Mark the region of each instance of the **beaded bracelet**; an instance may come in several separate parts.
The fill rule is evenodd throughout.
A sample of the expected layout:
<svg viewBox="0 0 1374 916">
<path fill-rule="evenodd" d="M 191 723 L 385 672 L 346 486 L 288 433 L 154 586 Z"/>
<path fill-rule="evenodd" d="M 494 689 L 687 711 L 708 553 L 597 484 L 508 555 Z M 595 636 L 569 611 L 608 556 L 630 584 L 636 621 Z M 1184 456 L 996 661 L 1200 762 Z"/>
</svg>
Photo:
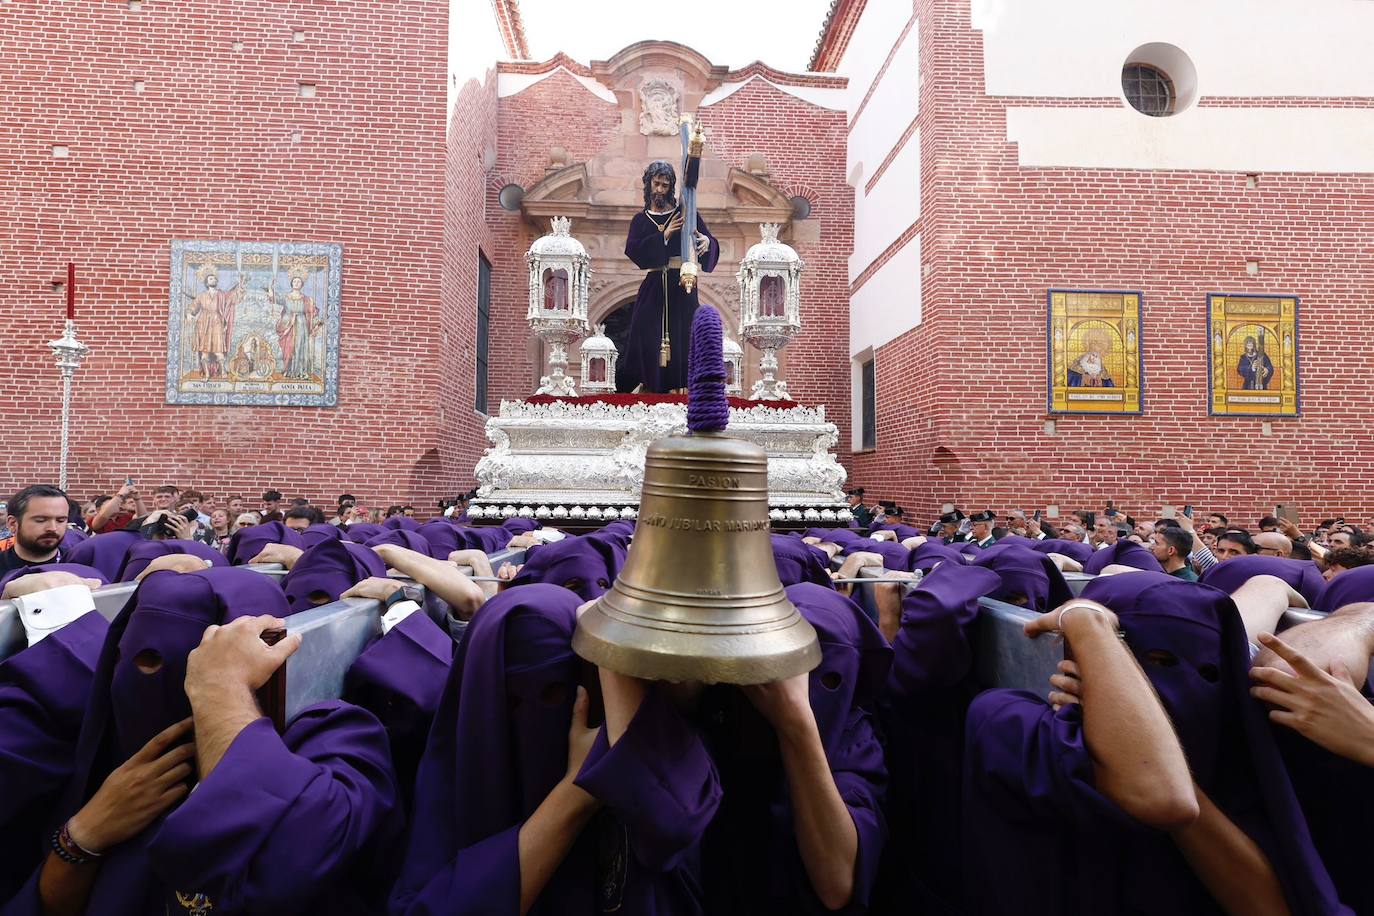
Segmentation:
<svg viewBox="0 0 1374 916">
<path fill-rule="evenodd" d="M 80 865 L 87 864 L 100 858 L 101 854 L 86 849 L 74 841 L 69 832 L 68 825 L 65 821 L 52 835 L 50 842 L 50 847 L 60 860 L 72 865 Z M 73 854 L 72 849 L 78 850 Z"/>
</svg>

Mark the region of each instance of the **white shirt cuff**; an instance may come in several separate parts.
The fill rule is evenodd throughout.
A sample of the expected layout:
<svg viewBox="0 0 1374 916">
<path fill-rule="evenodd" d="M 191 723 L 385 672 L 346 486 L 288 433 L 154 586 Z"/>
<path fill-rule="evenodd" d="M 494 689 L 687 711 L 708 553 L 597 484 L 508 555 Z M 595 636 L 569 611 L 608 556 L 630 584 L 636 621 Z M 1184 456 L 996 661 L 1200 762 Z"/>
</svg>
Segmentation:
<svg viewBox="0 0 1374 916">
<path fill-rule="evenodd" d="M 91 591 L 86 585 L 72 584 L 29 594 L 13 599 L 18 609 L 28 642 L 31 647 L 44 638 L 95 609 Z"/>
</svg>

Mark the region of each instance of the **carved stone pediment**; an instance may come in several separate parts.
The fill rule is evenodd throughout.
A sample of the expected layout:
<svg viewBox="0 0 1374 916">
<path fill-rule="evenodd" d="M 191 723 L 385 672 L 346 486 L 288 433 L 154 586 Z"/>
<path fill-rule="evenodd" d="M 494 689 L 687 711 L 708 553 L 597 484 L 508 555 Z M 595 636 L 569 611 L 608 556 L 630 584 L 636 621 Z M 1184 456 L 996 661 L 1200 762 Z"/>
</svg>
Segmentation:
<svg viewBox="0 0 1374 916">
<path fill-rule="evenodd" d="M 638 93 L 640 133 L 647 136 L 673 136 L 679 133 L 681 93 L 679 88 L 672 82 L 662 77 L 648 77 L 640 84 Z"/>
</svg>

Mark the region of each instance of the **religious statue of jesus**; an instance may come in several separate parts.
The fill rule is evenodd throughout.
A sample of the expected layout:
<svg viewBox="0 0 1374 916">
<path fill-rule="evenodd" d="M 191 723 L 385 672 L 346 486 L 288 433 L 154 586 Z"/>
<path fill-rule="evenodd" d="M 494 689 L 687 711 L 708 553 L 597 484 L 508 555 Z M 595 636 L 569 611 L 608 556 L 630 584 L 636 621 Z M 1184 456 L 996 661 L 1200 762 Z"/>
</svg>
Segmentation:
<svg viewBox="0 0 1374 916">
<path fill-rule="evenodd" d="M 625 253 L 638 267 L 647 271 L 632 309 L 627 350 L 617 369 L 617 389 L 622 392 L 641 390 L 652 393 L 683 391 L 687 384 L 688 349 L 692 319 L 698 305 L 698 290 L 684 291 L 679 282 L 682 259 L 679 255 L 684 218 L 676 197 L 676 174 L 672 165 L 664 161 L 654 161 L 643 171 L 644 210 L 633 217 L 628 232 Z M 699 214 L 696 220 L 695 247 L 702 271 L 713 271 L 719 257 L 719 245 Z M 660 355 L 666 338 L 668 351 L 667 365 L 661 365 Z"/>
</svg>

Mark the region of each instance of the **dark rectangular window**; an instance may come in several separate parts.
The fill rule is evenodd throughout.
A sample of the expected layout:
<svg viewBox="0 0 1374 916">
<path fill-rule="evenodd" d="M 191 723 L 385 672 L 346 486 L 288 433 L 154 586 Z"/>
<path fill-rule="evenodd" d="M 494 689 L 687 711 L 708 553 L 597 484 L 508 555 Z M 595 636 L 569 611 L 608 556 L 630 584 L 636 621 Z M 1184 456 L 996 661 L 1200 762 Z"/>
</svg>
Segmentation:
<svg viewBox="0 0 1374 916">
<path fill-rule="evenodd" d="M 483 413 L 488 413 L 488 378 L 491 266 L 488 260 L 479 251 L 479 265 L 476 326 L 476 359 L 475 404 L 477 410 Z"/>
<path fill-rule="evenodd" d="M 876 393 L 875 360 L 871 357 L 861 365 L 861 449 L 872 449 L 876 447 Z"/>
</svg>

